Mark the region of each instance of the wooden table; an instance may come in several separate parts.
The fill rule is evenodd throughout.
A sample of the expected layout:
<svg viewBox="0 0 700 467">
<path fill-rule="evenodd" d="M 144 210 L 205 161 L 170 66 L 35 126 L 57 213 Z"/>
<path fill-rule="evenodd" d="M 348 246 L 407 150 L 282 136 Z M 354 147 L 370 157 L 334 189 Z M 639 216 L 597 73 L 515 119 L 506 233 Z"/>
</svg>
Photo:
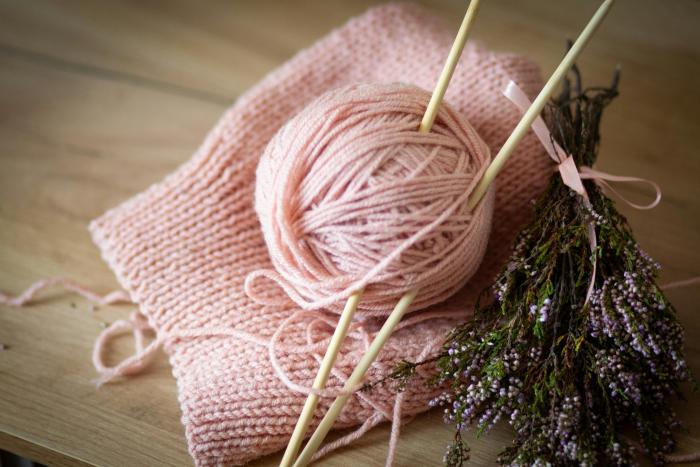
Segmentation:
<svg viewBox="0 0 700 467">
<path fill-rule="evenodd" d="M 0 1 L 0 290 L 17 293 L 39 277 L 65 275 L 107 292 L 118 285 L 85 231 L 88 221 L 159 180 L 190 156 L 218 117 L 238 95 L 293 54 L 367 7 L 372 1 L 234 2 L 62 2 Z M 92 312 L 87 302 L 69 294 L 53 293 L 26 309 L 0 308 L 0 342 L 7 347 L 0 354 L 0 448 L 52 465 L 191 465 L 180 421 L 175 384 L 164 354 L 148 372 L 127 382 L 95 389 L 90 355 L 94 339 L 103 325 L 126 315 L 124 307 L 102 307 Z M 665 266 L 663 281 L 700 275 L 700 159 L 696 142 L 700 129 L 700 27 L 700 3 L 695 0 L 620 0 L 579 63 L 588 83 L 607 83 L 615 64 L 623 65 L 622 95 L 607 112 L 600 166 L 614 173 L 633 174 L 654 179 L 664 188 L 664 203 L 652 212 L 638 212 L 621 205 L 643 246 Z M 581 0 L 491 0 L 484 3 L 474 34 L 493 48 L 531 54 L 548 73 L 561 56 L 566 38 L 575 37 L 598 3 Z M 438 465 L 451 433 L 434 411 L 419 418 L 402 430 L 398 465 Z M 326 458 L 324 465 L 382 465 L 389 431 L 385 424 L 349 448 Z M 700 320 L 697 316 L 698 288 L 670 291 L 687 331 L 687 356 L 696 375 L 700 375 Z M 680 450 L 700 449 L 700 397 L 691 393 L 689 402 L 677 405 L 691 433 L 680 437 Z M 507 429 L 500 428 L 482 440 L 472 442 L 474 465 L 492 465 L 495 454 L 511 439 Z M 457 28 L 466 1 L 427 1 Z M 117 344 L 115 359 L 132 352 L 128 338 Z M 257 465 L 275 465 L 279 456 L 269 456 Z M 625 195 L 642 196 L 633 188 L 622 188 Z"/>
</svg>

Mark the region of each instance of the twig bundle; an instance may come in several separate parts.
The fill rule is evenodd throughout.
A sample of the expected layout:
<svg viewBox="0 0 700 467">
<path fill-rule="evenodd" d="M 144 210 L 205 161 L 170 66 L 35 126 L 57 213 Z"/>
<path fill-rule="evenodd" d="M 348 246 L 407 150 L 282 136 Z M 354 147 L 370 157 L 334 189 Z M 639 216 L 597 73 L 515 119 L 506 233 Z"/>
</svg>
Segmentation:
<svg viewBox="0 0 700 467">
<path fill-rule="evenodd" d="M 590 205 L 563 183 L 557 173 L 535 208 L 535 220 L 522 231 L 507 265 L 476 309 L 475 319 L 453 330 L 438 361 L 440 372 L 435 382 L 450 388 L 433 403 L 445 406 L 445 418 L 456 425 L 455 443 L 449 447 L 444 460 L 449 465 L 461 465 L 468 455 L 460 432 L 471 427 L 480 436 L 501 420 L 507 420 L 518 434 L 512 446 L 500 453 L 499 463 L 511 465 L 633 465 L 637 445 L 656 463 L 662 463 L 674 446 L 672 431 L 679 423 L 667 402 L 668 396 L 680 396 L 679 383 L 690 378 L 682 350 L 683 330 L 670 303 L 656 284 L 659 267 L 638 245 L 625 218 L 593 182 L 584 182 L 590 199 Z M 617 74 L 611 87 L 582 90 L 576 69 L 574 88 L 567 79 L 562 94 L 548 107 L 548 125 L 559 144 L 575 158 L 577 166 L 590 166 L 595 162 L 600 137 L 599 127 L 603 109 L 617 94 Z M 597 237 L 597 271 L 593 266 L 587 227 L 593 221 Z M 413 374 L 416 364 L 403 362 L 393 376 L 401 380 Z M 590 300 L 586 301 L 589 283 L 595 272 L 595 284 Z M 636 434 L 638 443 L 625 437 L 623 433 Z"/>
</svg>

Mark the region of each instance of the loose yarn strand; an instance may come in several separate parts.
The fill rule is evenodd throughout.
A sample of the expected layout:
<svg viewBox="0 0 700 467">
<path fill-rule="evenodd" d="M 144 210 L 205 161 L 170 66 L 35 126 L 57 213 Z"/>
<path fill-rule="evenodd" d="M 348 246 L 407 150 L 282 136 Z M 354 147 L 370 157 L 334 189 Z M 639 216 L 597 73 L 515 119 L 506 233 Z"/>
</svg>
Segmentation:
<svg viewBox="0 0 700 467">
<path fill-rule="evenodd" d="M 358 429 L 336 440 L 325 444 L 323 448 L 316 452 L 312 459 L 312 462 L 316 462 L 330 453 L 342 447 L 349 445 L 361 437 L 370 430 L 382 422 L 384 418 L 382 414 L 378 413 L 375 413 L 367 419 Z"/>
<path fill-rule="evenodd" d="M 99 387 L 121 376 L 127 376 L 139 373 L 149 366 L 163 344 L 163 339 L 155 338 L 151 343 L 146 346 L 144 333 L 151 330 L 143 315 L 135 311 L 128 320 L 118 320 L 102 331 L 97 338 L 93 349 L 92 362 L 100 377 L 93 381 Z M 123 360 L 112 368 L 104 363 L 104 355 L 107 344 L 114 338 L 131 332 L 134 337 L 136 350 L 135 354 Z"/>
<path fill-rule="evenodd" d="M 324 397 L 348 396 L 360 390 L 362 384 L 343 390 L 321 390 L 297 384 L 289 378 L 276 357 L 277 350 L 293 354 L 304 354 L 322 351 L 327 346 L 329 339 L 318 342 L 311 342 L 311 336 L 307 333 L 307 346 L 280 345 L 280 341 L 287 332 L 290 324 L 302 318 L 316 318 L 309 325 L 308 330 L 317 322 L 321 322 L 333 329 L 337 324 L 325 314 L 320 312 L 311 312 L 302 310 L 295 313 L 283 321 L 270 339 L 263 338 L 243 331 L 222 327 L 193 330 L 177 329 L 160 333 L 146 346 L 146 333 L 154 332 L 145 317 L 137 311 L 132 312 L 128 319 L 117 320 L 100 332 L 93 347 L 92 360 L 93 365 L 100 376 L 94 382 L 98 387 L 113 381 L 119 377 L 136 375 L 146 369 L 163 346 L 168 340 L 220 337 L 236 338 L 267 348 L 271 364 L 278 378 L 288 389 L 305 394 L 314 394 Z M 13 296 L 0 292 L 0 304 L 18 307 L 29 305 L 41 291 L 50 288 L 60 288 L 77 294 L 96 304 L 107 305 L 122 303 L 133 304 L 125 291 L 115 291 L 102 295 L 81 284 L 66 278 L 45 278 L 34 283 L 19 295 Z M 130 333 L 134 336 L 135 354 L 126 358 L 114 366 L 108 366 L 104 359 L 109 343 L 115 338 Z M 353 337 L 361 340 L 368 346 L 368 335 L 364 331 Z M 350 327 L 350 336 L 357 329 L 362 328 L 357 323 Z M 346 378 L 338 372 L 335 376 L 343 382 Z M 380 411 L 383 417 L 387 416 L 385 412 Z M 378 410 L 378 405 L 371 403 Z"/>
<path fill-rule="evenodd" d="M 20 307 L 30 302 L 45 289 L 54 288 L 60 288 L 77 294 L 96 304 L 104 305 L 108 305 L 120 303 L 132 303 L 128 294 L 124 291 L 114 291 L 104 295 L 100 295 L 94 292 L 87 287 L 67 278 L 57 277 L 52 277 L 39 280 L 30 286 L 18 296 L 11 296 L 0 292 L 0 304 Z"/>
<path fill-rule="evenodd" d="M 133 312 L 128 320 L 117 320 L 100 333 L 94 345 L 92 358 L 93 364 L 100 376 L 95 382 L 99 386 L 118 377 L 138 373 L 149 365 L 162 343 L 158 338 L 146 346 L 144 332 L 151 330 L 145 319 L 139 312 Z M 101 305 L 109 305 L 121 303 L 133 304 L 128 294 L 123 291 L 114 291 L 104 295 L 100 295 L 89 288 L 70 279 L 59 277 L 40 279 L 19 295 L 14 297 L 0 292 L 0 304 L 4 304 L 17 307 L 22 307 L 32 302 L 43 290 L 51 288 L 58 288 L 75 293 L 93 303 Z M 104 363 L 103 355 L 106 347 L 111 339 L 130 332 L 133 334 L 136 350 L 135 355 L 127 358 L 112 368 Z"/>
</svg>

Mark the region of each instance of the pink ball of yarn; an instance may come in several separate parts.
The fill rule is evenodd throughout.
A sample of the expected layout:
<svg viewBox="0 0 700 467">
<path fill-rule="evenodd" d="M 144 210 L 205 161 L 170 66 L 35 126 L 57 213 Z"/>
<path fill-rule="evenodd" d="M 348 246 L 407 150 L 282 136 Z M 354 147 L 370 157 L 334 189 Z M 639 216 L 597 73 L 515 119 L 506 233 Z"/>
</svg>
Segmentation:
<svg viewBox="0 0 700 467">
<path fill-rule="evenodd" d="M 257 169 L 256 208 L 273 265 L 278 273 L 273 276 L 292 299 L 303 308 L 341 310 L 345 299 L 353 292 L 365 289 L 358 311 L 372 315 L 387 315 L 404 293 L 415 288 L 420 290 L 412 309 L 419 309 L 443 301 L 460 289 L 476 271 L 483 257 L 489 236 L 493 207 L 493 189 L 472 212 L 467 207 L 467 200 L 490 162 L 489 149 L 469 123 L 448 105 L 442 105 L 430 133 L 419 133 L 418 128 L 430 96 L 428 92 L 413 86 L 397 84 L 351 86 L 325 93 L 283 126 L 267 146 Z"/>
</svg>

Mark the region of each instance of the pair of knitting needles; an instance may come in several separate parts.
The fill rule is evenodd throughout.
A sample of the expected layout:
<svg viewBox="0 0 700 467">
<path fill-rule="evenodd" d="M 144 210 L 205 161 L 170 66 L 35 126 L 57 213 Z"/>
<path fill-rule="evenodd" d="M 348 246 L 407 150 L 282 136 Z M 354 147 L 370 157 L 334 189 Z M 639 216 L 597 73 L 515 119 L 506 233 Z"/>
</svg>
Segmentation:
<svg viewBox="0 0 700 467">
<path fill-rule="evenodd" d="M 535 119 L 539 116 L 555 90 L 572 66 L 610 10 L 614 0 L 605 0 L 598 9 L 517 125 L 487 169 L 468 202 L 468 206 L 471 210 L 477 205 L 516 147 L 528 131 Z M 411 290 L 401 298 L 373 341 L 342 388 L 346 394 L 337 397 L 293 465 L 299 467 L 306 466 L 323 441 L 350 396 L 349 392 L 358 385 L 418 293 L 418 290 Z M 471 1 L 421 122 L 419 132 L 426 133 L 430 131 L 480 6 L 480 0 Z M 317 390 L 323 390 L 362 296 L 362 290 L 349 296 L 312 387 Z M 304 437 L 320 397 L 312 392 L 307 398 L 280 465 L 286 467 L 291 465 Z"/>
</svg>

